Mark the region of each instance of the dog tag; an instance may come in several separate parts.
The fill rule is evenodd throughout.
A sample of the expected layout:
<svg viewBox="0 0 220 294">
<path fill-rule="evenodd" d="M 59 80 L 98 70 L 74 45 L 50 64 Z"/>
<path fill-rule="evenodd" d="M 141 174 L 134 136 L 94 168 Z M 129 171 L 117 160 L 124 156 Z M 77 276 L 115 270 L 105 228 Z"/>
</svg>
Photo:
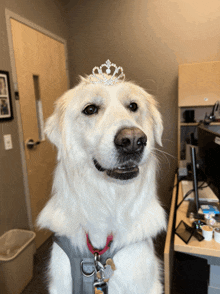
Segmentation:
<svg viewBox="0 0 220 294">
<path fill-rule="evenodd" d="M 112 270 L 115 271 L 116 269 L 114 262 L 111 258 L 108 258 L 106 261 L 106 266 L 109 265 L 110 265 Z"/>
<path fill-rule="evenodd" d="M 114 272 L 109 264 L 105 266 L 103 271 L 104 279 L 108 279 L 106 280 L 110 279 Z"/>
<path fill-rule="evenodd" d="M 102 275 L 105 282 L 108 282 L 110 278 L 111 278 L 114 273 L 114 272 L 116 269 L 115 265 L 112 259 L 110 258 L 106 260 L 106 266 L 105 264 L 104 269 L 100 270 L 102 271 Z"/>
</svg>

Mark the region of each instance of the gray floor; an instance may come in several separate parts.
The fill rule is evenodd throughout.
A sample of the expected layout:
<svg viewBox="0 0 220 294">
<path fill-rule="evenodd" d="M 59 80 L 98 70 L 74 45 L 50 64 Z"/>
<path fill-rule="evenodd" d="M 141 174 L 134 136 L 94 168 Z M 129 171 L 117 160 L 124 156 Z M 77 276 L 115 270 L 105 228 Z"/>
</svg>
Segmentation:
<svg viewBox="0 0 220 294">
<path fill-rule="evenodd" d="M 48 262 L 50 256 L 50 252 L 52 243 L 52 238 L 49 238 L 37 251 L 37 252 L 34 257 L 34 269 L 33 278 L 29 284 L 27 286 L 22 293 L 23 294 L 49 294 L 48 290 L 47 289 L 47 281 L 46 274 Z"/>
</svg>

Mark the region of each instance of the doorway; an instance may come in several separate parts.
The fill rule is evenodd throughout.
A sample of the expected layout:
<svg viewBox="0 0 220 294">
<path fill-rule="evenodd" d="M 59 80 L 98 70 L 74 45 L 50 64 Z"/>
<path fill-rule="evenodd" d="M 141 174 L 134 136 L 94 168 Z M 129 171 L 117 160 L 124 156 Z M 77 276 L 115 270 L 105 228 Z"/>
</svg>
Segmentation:
<svg viewBox="0 0 220 294">
<path fill-rule="evenodd" d="M 39 230 L 36 226 L 36 218 L 50 197 L 52 185 L 53 172 L 56 162 L 56 150 L 46 139 L 43 132 L 45 120 L 52 114 L 54 107 L 54 103 L 69 87 L 68 76 L 66 62 L 66 42 L 41 28 L 8 11 L 7 16 L 7 21 L 9 33 L 11 37 L 11 55 L 13 71 L 13 79 L 15 91 L 19 92 L 19 99 L 16 101 L 17 115 L 20 119 L 20 144 L 22 155 L 26 199 L 29 215 L 29 220 L 30 226 L 36 233 L 36 248 L 40 247 L 51 234 L 49 230 Z"/>
</svg>

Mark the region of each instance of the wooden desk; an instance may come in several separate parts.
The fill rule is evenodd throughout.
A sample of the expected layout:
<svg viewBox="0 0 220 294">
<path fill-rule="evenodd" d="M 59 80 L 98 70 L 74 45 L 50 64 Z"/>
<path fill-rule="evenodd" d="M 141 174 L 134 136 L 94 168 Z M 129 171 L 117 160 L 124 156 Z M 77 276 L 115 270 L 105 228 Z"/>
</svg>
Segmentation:
<svg viewBox="0 0 220 294">
<path fill-rule="evenodd" d="M 174 251 L 181 252 L 200 257 L 205 258 L 210 266 L 210 274 L 208 290 L 208 294 L 220 294 L 220 244 L 213 240 L 211 241 L 206 241 L 204 240 L 200 242 L 195 239 L 195 237 L 191 238 L 188 244 L 185 244 L 175 233 L 174 235 L 174 230 L 177 226 L 181 220 L 190 225 L 189 219 L 186 216 L 188 206 L 188 202 L 184 201 L 176 212 L 176 202 L 178 203 L 182 200 L 183 196 L 181 183 L 180 182 L 178 193 L 176 196 L 177 187 L 174 187 L 173 192 L 170 213 L 166 240 L 164 252 L 164 261 L 165 283 L 165 294 L 171 294 L 172 272 Z M 175 176 L 175 186 L 177 182 L 177 176 Z M 178 196 L 178 199 L 175 198 Z"/>
</svg>

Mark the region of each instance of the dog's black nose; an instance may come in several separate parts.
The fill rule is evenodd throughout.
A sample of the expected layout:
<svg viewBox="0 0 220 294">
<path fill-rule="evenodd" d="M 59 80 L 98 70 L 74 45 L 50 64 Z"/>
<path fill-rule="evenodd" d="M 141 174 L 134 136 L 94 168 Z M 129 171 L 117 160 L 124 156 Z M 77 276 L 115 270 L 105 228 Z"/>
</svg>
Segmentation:
<svg viewBox="0 0 220 294">
<path fill-rule="evenodd" d="M 120 151 L 127 153 L 142 152 L 147 142 L 147 137 L 140 129 L 135 127 L 130 127 L 132 128 L 124 128 L 119 131 L 116 135 L 114 141 L 114 143 L 117 149 Z"/>
</svg>

